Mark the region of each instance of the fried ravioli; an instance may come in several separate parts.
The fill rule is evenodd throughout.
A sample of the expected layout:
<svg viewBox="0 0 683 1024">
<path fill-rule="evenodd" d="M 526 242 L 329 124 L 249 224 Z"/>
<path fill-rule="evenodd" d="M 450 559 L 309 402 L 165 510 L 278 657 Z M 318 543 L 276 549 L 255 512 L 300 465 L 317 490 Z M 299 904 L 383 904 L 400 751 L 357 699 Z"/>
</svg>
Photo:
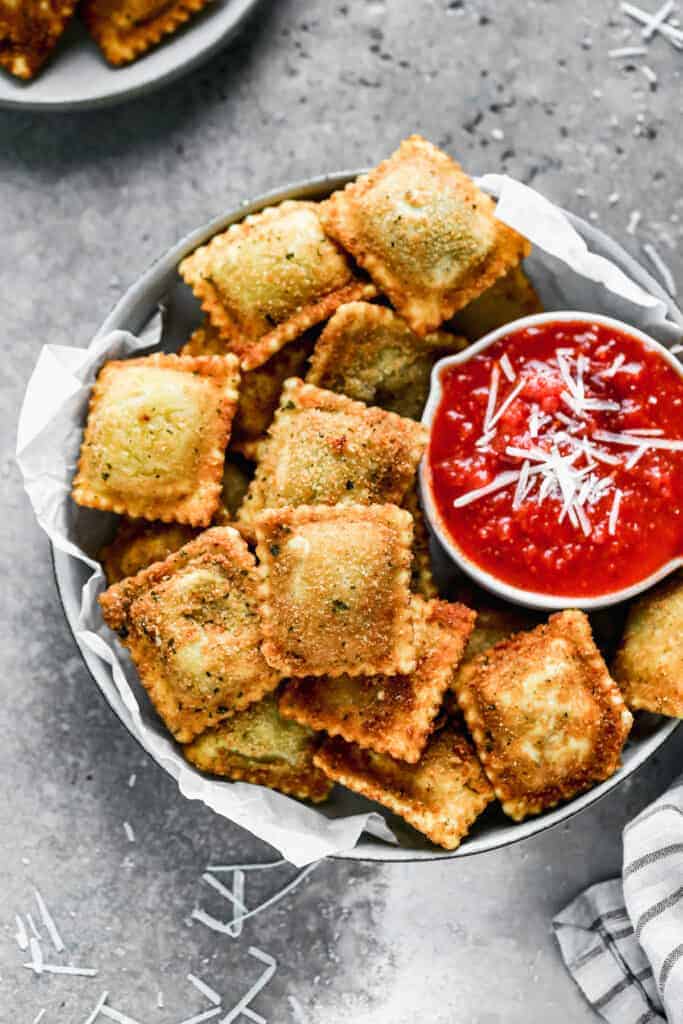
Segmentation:
<svg viewBox="0 0 683 1024">
<path fill-rule="evenodd" d="M 262 509 L 315 504 L 400 504 L 414 479 L 418 463 L 427 441 L 427 431 L 422 425 L 377 408 L 370 408 L 345 396 L 317 388 L 292 377 L 285 383 L 278 410 L 267 440 L 260 450 L 256 474 L 240 512 L 240 520 L 251 521 Z"/>
<path fill-rule="evenodd" d="M 416 134 L 404 141 L 396 152 L 367 175 L 363 175 L 321 204 L 321 218 L 326 232 L 346 248 L 417 334 L 423 336 L 440 326 L 521 261 L 531 251 L 527 241 L 494 217 L 495 202 L 480 190 L 453 159 Z"/>
<path fill-rule="evenodd" d="M 298 338 L 305 330 L 326 319 L 343 303 L 376 294 L 375 288 L 355 275 L 345 253 L 323 233 L 316 203 L 291 200 L 265 209 L 228 228 L 182 261 L 179 272 L 201 302 L 210 319 L 229 343 L 230 350 L 238 354 L 243 370 L 251 370 L 263 364 L 286 344 Z"/>
<path fill-rule="evenodd" d="M 0 65 L 18 78 L 28 80 L 35 77 L 54 50 L 75 10 L 77 0 L 0 0 Z"/>
<path fill-rule="evenodd" d="M 260 651 L 261 636 L 257 612 L 257 580 L 255 560 L 239 533 L 231 527 L 214 527 L 166 559 L 111 587 L 99 598 L 104 618 L 130 651 L 141 680 L 161 718 L 179 742 L 189 742 L 199 733 L 254 703 L 276 688 L 281 675 L 266 663 Z"/>
<path fill-rule="evenodd" d="M 426 602 L 417 597 L 412 600 L 413 619 L 417 664 L 411 675 L 318 677 L 290 680 L 282 693 L 279 706 L 283 715 L 300 723 L 380 753 L 385 753 L 409 763 L 418 761 L 432 730 L 456 666 L 462 655 L 474 621 L 474 613 L 463 606 L 436 600 Z"/>
<path fill-rule="evenodd" d="M 479 655 L 472 664 L 469 674 L 456 680 L 457 698 L 485 771 L 506 814 L 518 821 L 556 805 L 612 775 L 618 768 L 621 750 L 633 720 L 595 645 L 587 617 L 580 611 L 565 611 L 551 616 L 548 622 L 529 632 L 519 633 Z"/>
<path fill-rule="evenodd" d="M 457 314 L 449 325 L 455 330 L 461 332 L 471 343 L 494 330 L 523 317 L 542 312 L 543 308 L 538 295 L 521 266 L 516 266 Z"/>
<path fill-rule="evenodd" d="M 629 610 L 624 635 L 613 666 L 614 675 L 621 687 L 628 707 L 683 719 L 683 575 L 677 574 L 656 587 L 637 600 Z"/>
<path fill-rule="evenodd" d="M 448 850 L 455 850 L 476 819 L 495 797 L 471 746 L 461 732 L 453 724 L 448 724 L 433 736 L 417 765 L 407 765 L 388 756 L 363 749 L 338 737 L 325 741 L 314 756 L 314 763 L 335 781 L 391 810 L 436 844 Z"/>
<path fill-rule="evenodd" d="M 332 787 L 331 781 L 313 763 L 313 754 L 319 741 L 312 731 L 294 722 L 286 720 L 279 714 L 275 697 L 269 696 L 234 716 L 217 727 L 204 733 L 182 749 L 188 761 L 204 772 L 266 786 L 300 798 L 318 802 L 326 799 Z"/>
<path fill-rule="evenodd" d="M 208 525 L 219 504 L 225 452 L 238 399 L 239 370 L 235 356 L 196 358 L 158 353 L 147 357 L 105 363 L 92 390 L 86 428 L 72 494 L 76 504 L 135 517 L 200 526 Z"/>
<path fill-rule="evenodd" d="M 108 62 L 115 66 L 130 63 L 172 33 L 206 6 L 209 0 L 83 0 L 81 7 L 82 16 L 89 30 Z"/>
<path fill-rule="evenodd" d="M 412 532 L 411 515 L 393 505 L 307 506 L 266 511 L 254 520 L 261 581 L 259 610 L 264 639 L 262 649 L 267 662 L 287 676 L 402 674 L 413 672 L 416 663 L 409 590 Z"/>
<path fill-rule="evenodd" d="M 442 331 L 420 338 L 410 329 L 405 321 L 390 309 L 365 302 L 353 302 L 340 307 L 325 327 L 316 345 L 306 380 L 310 383 L 415 420 L 420 420 L 428 396 L 431 370 L 438 358 L 462 350 L 466 343 L 464 339 Z"/>
</svg>

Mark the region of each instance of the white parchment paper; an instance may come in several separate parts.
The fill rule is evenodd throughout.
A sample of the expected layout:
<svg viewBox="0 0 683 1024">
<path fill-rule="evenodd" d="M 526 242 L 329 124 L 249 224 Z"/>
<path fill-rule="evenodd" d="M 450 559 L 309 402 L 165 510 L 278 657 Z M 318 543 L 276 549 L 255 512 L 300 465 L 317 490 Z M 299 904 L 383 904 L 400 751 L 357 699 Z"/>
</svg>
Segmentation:
<svg viewBox="0 0 683 1024">
<path fill-rule="evenodd" d="M 300 867 L 326 855 L 351 849 L 365 829 L 386 842 L 398 841 L 382 816 L 361 800 L 345 793 L 318 810 L 264 787 L 207 778 L 186 763 L 149 704 L 125 651 L 102 621 L 96 598 L 106 585 L 94 553 L 110 531 L 109 517 L 102 513 L 76 509 L 70 495 L 91 386 L 103 362 L 158 347 L 162 339 L 162 316 L 151 307 L 149 324 L 139 338 L 123 330 L 97 337 L 86 350 L 47 344 L 42 350 L 26 391 L 18 429 L 17 458 L 34 512 L 53 545 L 88 569 L 82 587 L 76 640 L 99 658 L 109 671 L 97 681 L 110 700 L 115 690 L 126 710 L 125 722 L 161 766 L 175 778 L 184 796 L 201 800 L 219 814 L 235 822 L 274 846 L 290 861 Z M 560 209 L 531 189 L 505 176 L 488 175 L 478 183 L 499 198 L 497 216 L 527 236 L 535 246 L 528 268 L 546 309 L 577 309 L 614 316 L 644 330 L 668 346 L 681 342 L 683 327 L 662 296 L 648 293 L 603 253 L 593 252 Z M 601 236 L 602 249 L 610 242 Z"/>
</svg>

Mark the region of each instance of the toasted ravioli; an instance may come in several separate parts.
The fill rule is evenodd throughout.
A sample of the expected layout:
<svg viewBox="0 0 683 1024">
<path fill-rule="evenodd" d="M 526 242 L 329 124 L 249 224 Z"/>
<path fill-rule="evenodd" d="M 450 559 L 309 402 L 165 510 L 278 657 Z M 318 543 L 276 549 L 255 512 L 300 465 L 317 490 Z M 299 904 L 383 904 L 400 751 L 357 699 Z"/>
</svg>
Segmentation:
<svg viewBox="0 0 683 1024">
<path fill-rule="evenodd" d="M 289 344 L 260 367 L 242 374 L 240 383 L 239 400 L 232 428 L 231 439 L 231 449 L 241 451 L 247 458 L 253 458 L 271 423 L 276 410 L 285 379 L 302 374 L 313 349 L 314 341 L 308 334 Z M 194 355 L 223 354 L 228 351 L 228 343 L 209 321 L 196 330 L 180 353 Z"/>
<path fill-rule="evenodd" d="M 214 525 L 230 525 L 236 517 L 246 494 L 253 475 L 253 469 L 250 463 L 238 454 L 229 449 L 225 459 L 222 486 L 218 509 L 214 515 L 213 520 Z"/>
<path fill-rule="evenodd" d="M 405 321 L 390 309 L 365 302 L 353 302 L 340 307 L 325 327 L 316 345 L 307 377 L 308 382 L 416 420 L 420 419 L 428 396 L 431 370 L 435 362 L 443 356 L 461 350 L 466 340 L 445 332 L 436 332 L 421 339 L 410 329 Z"/>
<path fill-rule="evenodd" d="M 260 449 L 256 474 L 240 512 L 240 520 L 251 521 L 262 509 L 311 504 L 368 504 L 401 503 L 414 478 L 419 460 L 427 441 L 427 430 L 421 425 L 380 409 L 370 408 L 345 396 L 317 388 L 291 377 L 284 385 L 279 408 L 266 441 Z"/>
<path fill-rule="evenodd" d="M 634 709 L 641 709 L 677 718 L 683 717 L 683 575 L 679 573 L 651 590 L 633 604 L 629 610 L 624 635 L 613 665 L 614 675 L 622 689 L 627 704 Z"/>
<path fill-rule="evenodd" d="M 410 675 L 317 677 L 290 680 L 280 698 L 280 709 L 283 715 L 300 723 L 381 753 L 386 753 L 410 764 L 418 761 L 432 730 L 456 666 L 462 655 L 474 621 L 474 613 L 463 606 L 436 600 L 426 602 L 415 596 L 412 605 L 417 665 Z"/>
<path fill-rule="evenodd" d="M 18 78 L 28 80 L 35 76 L 52 53 L 72 16 L 76 6 L 76 0 L 0 0 L 0 65 Z"/>
<path fill-rule="evenodd" d="M 317 204 L 292 200 L 264 210 L 229 228 L 195 251 L 180 264 L 179 272 L 201 301 L 212 322 L 229 342 L 230 350 L 240 355 L 242 370 L 251 370 L 261 365 L 286 344 L 297 338 L 307 329 L 329 317 L 341 303 L 374 295 L 377 289 L 356 277 L 346 256 L 324 233 L 319 218 Z"/>
<path fill-rule="evenodd" d="M 165 560 L 169 555 L 178 550 L 197 535 L 197 530 L 187 526 L 173 523 L 151 522 L 144 520 L 133 520 L 123 517 L 119 524 L 113 541 L 100 550 L 99 559 L 102 563 L 107 582 L 111 585 L 136 574 L 156 562 Z"/>
<path fill-rule="evenodd" d="M 174 521 L 195 526 L 208 525 L 219 503 L 225 451 L 238 398 L 239 369 L 235 356 L 197 358 L 159 354 L 141 358 L 108 362 L 100 372 L 92 392 L 86 428 L 72 494 L 77 504 L 153 520 Z"/>
<path fill-rule="evenodd" d="M 259 609 L 264 640 L 262 650 L 268 663 L 288 676 L 387 674 L 413 672 L 416 663 L 409 590 L 412 529 L 411 515 L 393 505 L 305 506 L 263 512 L 254 522 L 261 580 Z"/>
<path fill-rule="evenodd" d="M 413 542 L 411 576 L 411 591 L 428 599 L 438 596 L 438 590 L 433 577 L 429 533 L 417 493 L 416 484 L 409 488 L 402 505 L 411 515 L 413 519 Z"/>
<path fill-rule="evenodd" d="M 496 281 L 493 285 L 459 312 L 452 321 L 450 326 L 464 335 L 471 342 L 475 341 L 492 331 L 522 317 L 542 312 L 543 308 L 538 295 L 521 266 L 518 265 Z"/>
<path fill-rule="evenodd" d="M 417 334 L 425 336 L 487 289 L 530 251 L 527 241 L 494 217 L 495 202 L 477 188 L 454 160 L 416 134 L 403 142 L 395 154 L 368 174 L 362 176 L 321 204 L 321 218 L 326 231 L 349 251 Z"/>
<path fill-rule="evenodd" d="M 470 744 L 454 725 L 448 724 L 433 736 L 416 765 L 408 765 L 387 755 L 365 750 L 338 737 L 325 741 L 314 756 L 314 763 L 332 779 L 371 800 L 377 801 L 402 818 L 437 845 L 449 850 L 456 849 L 476 819 L 494 798 L 493 791 Z"/>
<path fill-rule="evenodd" d="M 481 761 L 506 814 L 516 820 L 543 811 L 609 777 L 618 769 L 621 750 L 633 720 L 595 645 L 587 617 L 580 611 L 565 611 L 551 616 L 548 623 L 502 642 L 478 656 L 472 664 L 473 671 L 456 679 L 456 695 Z"/>
<path fill-rule="evenodd" d="M 300 798 L 319 802 L 327 798 L 333 784 L 313 762 L 312 757 L 318 743 L 316 735 L 309 729 L 280 716 L 274 696 L 269 696 L 239 713 L 215 728 L 207 731 L 184 748 L 185 757 L 200 770 L 212 774 L 263 785 Z"/>
<path fill-rule="evenodd" d="M 83 0 L 80 10 L 85 22 L 107 61 L 115 66 L 130 63 L 176 30 L 207 5 L 210 0 Z"/>
<path fill-rule="evenodd" d="M 104 619 L 128 647 L 141 680 L 161 718 L 179 742 L 188 742 L 211 726 L 240 711 L 275 689 L 281 676 L 266 663 L 260 651 L 261 637 L 257 612 L 257 578 L 254 558 L 240 534 L 231 527 L 214 527 L 166 559 L 109 588 L 100 598 Z"/>
<path fill-rule="evenodd" d="M 475 664 L 479 655 L 516 633 L 533 628 L 538 623 L 538 617 L 521 609 L 510 606 L 505 608 L 482 608 L 477 611 L 475 623 L 461 662 L 453 679 L 452 686 L 454 690 L 465 682 L 476 669 Z"/>
</svg>

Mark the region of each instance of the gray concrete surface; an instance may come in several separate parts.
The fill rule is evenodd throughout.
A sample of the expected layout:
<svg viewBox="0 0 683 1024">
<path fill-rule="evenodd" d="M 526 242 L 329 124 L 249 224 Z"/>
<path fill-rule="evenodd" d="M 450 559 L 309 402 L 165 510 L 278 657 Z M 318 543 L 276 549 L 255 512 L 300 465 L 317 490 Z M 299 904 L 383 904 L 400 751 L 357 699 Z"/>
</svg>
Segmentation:
<svg viewBox="0 0 683 1024">
<path fill-rule="evenodd" d="M 593 1016 L 562 967 L 550 930 L 550 916 L 586 884 L 611 876 L 620 867 L 620 827 L 678 772 L 683 746 L 681 733 L 634 780 L 559 830 L 491 855 L 428 866 L 325 863 L 271 912 L 247 922 L 239 941 L 215 934 L 188 919 L 197 898 L 218 913 L 225 907 L 199 880 L 206 863 L 271 859 L 272 850 L 182 797 L 115 721 L 85 672 L 61 614 L 45 540 L 33 521 L 13 461 L 15 421 L 27 377 L 43 342 L 84 345 L 118 296 L 157 254 L 189 229 L 242 198 L 292 179 L 378 160 L 413 129 L 446 146 L 473 172 L 505 169 L 577 212 L 590 216 L 642 257 L 642 242 L 652 241 L 682 280 L 681 56 L 660 38 L 650 44 L 646 61 L 659 77 L 654 92 L 642 72 L 608 56 L 609 49 L 640 42 L 612 0 L 535 0 L 518 5 L 485 0 L 397 0 L 390 2 L 280 0 L 266 4 L 238 42 L 200 71 L 163 92 L 107 112 L 55 117 L 0 113 L 0 233 L 2 484 L 0 621 L 3 695 L 0 704 L 0 1021 L 29 1024 L 44 1006 L 44 1024 L 81 1024 L 105 988 L 113 1006 L 143 1024 L 173 1024 L 208 1006 L 185 980 L 189 970 L 209 981 L 232 1005 L 262 970 L 247 952 L 252 944 L 278 958 L 278 972 L 253 1005 L 270 1023 L 353 1024 L 588 1022 Z M 14 913 L 29 910 L 37 884 L 56 916 L 75 962 L 99 968 L 98 978 L 32 977 L 14 941 Z M 247 898 L 254 903 L 291 877 L 250 875 Z M 625 231 L 633 209 L 643 211 L 636 235 Z M 133 826 L 137 842 L 128 843 L 122 822 Z M 161 988 L 167 1008 L 154 1008 Z"/>
</svg>

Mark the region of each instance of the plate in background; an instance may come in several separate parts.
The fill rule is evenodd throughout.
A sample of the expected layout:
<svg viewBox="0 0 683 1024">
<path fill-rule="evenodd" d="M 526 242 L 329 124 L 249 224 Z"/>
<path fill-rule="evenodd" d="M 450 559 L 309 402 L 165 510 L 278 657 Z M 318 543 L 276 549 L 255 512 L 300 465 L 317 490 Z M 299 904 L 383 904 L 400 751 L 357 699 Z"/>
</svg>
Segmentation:
<svg viewBox="0 0 683 1024">
<path fill-rule="evenodd" d="M 0 69 L 0 107 L 59 112 L 90 109 L 120 102 L 146 93 L 188 72 L 227 44 L 240 28 L 246 18 L 257 6 L 260 0 L 212 0 L 206 8 L 164 41 L 131 64 L 116 69 L 107 64 L 99 48 L 76 14 L 53 55 L 36 79 L 25 83 Z"/>
<path fill-rule="evenodd" d="M 644 764 L 675 730 L 679 721 L 640 712 L 636 717 L 636 724 L 624 750 L 622 768 L 608 780 L 552 810 L 518 824 L 511 821 L 496 804 L 486 809 L 456 852 L 447 852 L 433 845 L 386 809 L 336 787 L 331 800 L 315 809 L 331 818 L 375 809 L 383 815 L 398 838 L 398 846 L 392 846 L 365 832 L 354 849 L 338 856 L 350 859 L 381 861 L 420 861 L 457 858 L 493 850 L 543 832 L 596 802 Z M 166 311 L 162 348 L 174 351 L 202 318 L 198 303 L 176 272 L 180 260 L 219 231 L 249 214 L 285 199 L 321 199 L 362 172 L 358 171 L 309 180 L 262 196 L 196 229 L 159 258 L 123 296 L 101 326 L 97 338 L 119 328 L 138 335 L 163 303 Z M 669 318 L 683 328 L 683 314 L 652 277 L 616 243 L 598 229 L 570 213 L 565 214 L 593 251 L 610 259 L 643 288 L 666 303 Z M 86 565 L 53 547 L 55 577 L 66 617 L 73 634 L 77 632 L 82 588 L 90 573 Z M 110 670 L 91 650 L 76 641 L 89 671 L 118 718 L 153 757 L 112 680 Z M 91 536 L 81 546 L 94 552 L 106 538 Z M 182 762 L 178 756 L 178 765 L 160 765 L 177 780 Z M 165 733 L 162 723 L 150 712 L 154 727 Z M 98 529 L 104 529 L 104 517 L 97 515 Z"/>
</svg>

